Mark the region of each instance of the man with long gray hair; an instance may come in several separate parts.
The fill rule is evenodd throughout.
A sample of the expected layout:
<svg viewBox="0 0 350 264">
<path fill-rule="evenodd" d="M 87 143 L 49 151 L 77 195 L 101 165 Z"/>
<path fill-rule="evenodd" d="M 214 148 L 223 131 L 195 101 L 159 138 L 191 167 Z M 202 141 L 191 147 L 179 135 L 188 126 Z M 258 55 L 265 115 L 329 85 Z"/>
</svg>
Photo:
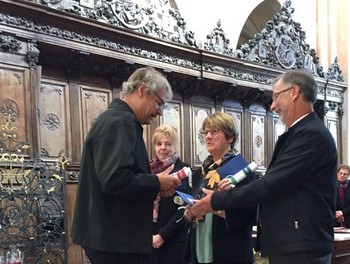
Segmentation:
<svg viewBox="0 0 350 264">
<path fill-rule="evenodd" d="M 161 115 L 166 101 L 172 98 L 173 94 L 170 84 L 164 76 L 153 68 L 147 67 L 136 70 L 123 85 L 122 99 L 116 99 L 109 105 L 108 109 L 99 116 L 93 124 L 85 140 L 82 157 L 73 228 L 73 242 L 82 246 L 91 263 L 96 264 L 116 263 L 121 264 L 149 264 L 152 247 L 152 224 L 153 202 L 159 192 L 164 196 L 170 196 L 174 194 L 176 187 L 180 184 L 180 180 L 175 177 L 169 175 L 173 166 L 157 174 L 151 174 L 150 163 L 143 137 L 143 125 L 150 124 L 157 116 Z"/>
</svg>

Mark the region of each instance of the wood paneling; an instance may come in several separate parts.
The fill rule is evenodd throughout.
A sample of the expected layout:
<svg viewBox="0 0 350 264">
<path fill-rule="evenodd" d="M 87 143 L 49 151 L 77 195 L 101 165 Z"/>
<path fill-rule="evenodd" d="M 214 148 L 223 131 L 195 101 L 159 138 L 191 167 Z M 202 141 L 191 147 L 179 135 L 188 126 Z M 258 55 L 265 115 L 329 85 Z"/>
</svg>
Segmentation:
<svg viewBox="0 0 350 264">
<path fill-rule="evenodd" d="M 16 127 L 17 138 L 16 140 L 29 142 L 27 141 L 32 140 L 29 135 L 32 135 L 28 129 L 27 122 L 30 122 L 27 118 L 28 114 L 27 102 L 28 98 L 27 97 L 28 95 L 27 90 L 30 90 L 29 79 L 29 70 L 21 67 L 16 67 L 8 65 L 0 64 L 0 105 L 1 119 L 1 123 L 5 123 L 6 118 L 10 117 Z"/>
<path fill-rule="evenodd" d="M 243 155 L 242 150 L 242 145 L 244 137 L 245 137 L 243 123 L 243 115 L 242 111 L 233 109 L 226 108 L 225 111 L 227 113 L 231 115 L 235 121 L 238 131 L 238 137 L 236 140 L 235 146 L 234 146 L 237 151 Z"/>
<path fill-rule="evenodd" d="M 192 106 L 192 110 L 190 114 L 192 121 L 191 129 L 192 143 L 191 141 L 192 156 L 191 165 L 196 168 L 200 167 L 209 154 L 205 147 L 204 138 L 200 132 L 204 119 L 210 115 L 214 112 L 213 108 L 209 106 L 197 103 L 193 103 Z"/>
<path fill-rule="evenodd" d="M 93 87 L 94 86 L 80 85 L 81 97 L 80 99 L 81 103 L 81 109 L 80 109 L 82 124 L 83 131 L 82 136 L 82 140 L 83 142 L 91 126 L 95 120 L 102 112 L 106 110 L 109 104 L 112 100 L 112 92 L 111 90 Z"/>
<path fill-rule="evenodd" d="M 183 111 L 183 104 L 180 102 L 172 101 L 167 103 L 167 105 L 166 109 L 164 109 L 162 118 L 161 119 L 161 124 L 166 124 L 170 125 L 175 128 L 176 131 L 179 138 L 179 153 L 181 157 L 184 157 L 184 139 L 183 118 L 184 120 Z"/>
<path fill-rule="evenodd" d="M 48 158 L 56 158 L 63 154 L 69 157 L 71 156 L 71 121 L 68 82 L 61 82 L 54 80 L 42 79 L 38 93 L 38 107 L 37 111 L 38 117 L 38 133 L 41 151 L 42 155 Z"/>
<path fill-rule="evenodd" d="M 250 158 L 249 160 L 254 161 L 259 165 L 257 166 L 262 167 L 266 168 L 267 167 L 266 163 L 265 152 L 265 145 L 266 141 L 265 136 L 265 117 L 263 114 L 253 113 L 251 115 L 250 124 L 251 134 L 250 143 L 251 149 L 250 154 L 251 152 Z"/>
<path fill-rule="evenodd" d="M 41 157 L 54 158 L 64 151 L 70 164 L 74 169 L 66 188 L 67 208 L 67 233 L 69 244 L 68 252 L 69 264 L 87 263 L 87 259 L 79 246 L 72 244 L 70 237 L 82 148 L 84 140 L 94 120 L 106 109 L 113 98 L 118 97 L 121 85 L 136 68 L 148 65 L 161 69 L 172 85 L 175 97 L 169 104 L 162 117 L 158 119 L 150 126 L 144 126 L 144 137 L 148 151 L 152 151 L 151 138 L 154 128 L 160 124 L 170 124 L 177 129 L 180 139 L 180 146 L 183 159 L 195 169 L 199 168 L 208 154 L 204 145 L 203 136 L 199 133 L 203 120 L 215 111 L 224 111 L 235 117 L 239 130 L 239 136 L 236 147 L 248 161 L 255 160 L 261 169 L 265 169 L 268 164 L 276 141 L 279 135 L 285 131 L 285 127 L 274 113 L 269 112 L 268 108 L 271 95 L 271 80 L 285 70 L 250 61 L 159 39 L 102 23 L 61 10 L 54 10 L 30 1 L 0 1 L 1 13 L 5 13 L 4 18 L 0 23 L 0 32 L 8 34 L 3 36 L 3 40 L 10 39 L 9 44 L 17 44 L 11 51 L 0 49 L 0 120 L 2 124 L 6 115 L 11 114 L 16 120 L 18 139 L 30 142 L 41 150 Z M 333 135 L 341 154 L 341 116 L 342 92 L 346 89 L 346 85 L 331 79 L 326 90 L 319 89 L 318 99 L 334 101 L 324 119 L 323 103 L 319 103 L 320 109 L 316 109 Z M 325 87 L 325 79 L 316 78 L 321 87 Z"/>
</svg>

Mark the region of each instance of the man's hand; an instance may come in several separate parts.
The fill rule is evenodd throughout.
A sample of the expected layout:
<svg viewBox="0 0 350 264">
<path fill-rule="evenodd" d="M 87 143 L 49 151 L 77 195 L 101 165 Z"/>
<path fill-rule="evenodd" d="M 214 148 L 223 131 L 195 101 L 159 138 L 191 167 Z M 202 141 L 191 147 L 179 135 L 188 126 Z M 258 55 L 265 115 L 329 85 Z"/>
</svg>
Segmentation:
<svg viewBox="0 0 350 264">
<path fill-rule="evenodd" d="M 160 184 L 160 195 L 165 197 L 172 196 L 175 192 L 175 188 L 181 184 L 181 181 L 176 177 L 169 175 L 169 173 L 173 170 L 174 166 L 175 165 L 172 165 L 162 172 L 157 174 Z"/>
<path fill-rule="evenodd" d="M 188 214 L 189 212 L 190 216 L 194 216 L 198 218 L 201 217 L 206 214 L 212 212 L 214 212 L 213 208 L 211 206 L 211 196 L 212 198 L 213 191 L 203 188 L 202 191 L 206 194 L 205 197 L 200 200 L 194 200 L 194 205 L 188 208 Z"/>
</svg>

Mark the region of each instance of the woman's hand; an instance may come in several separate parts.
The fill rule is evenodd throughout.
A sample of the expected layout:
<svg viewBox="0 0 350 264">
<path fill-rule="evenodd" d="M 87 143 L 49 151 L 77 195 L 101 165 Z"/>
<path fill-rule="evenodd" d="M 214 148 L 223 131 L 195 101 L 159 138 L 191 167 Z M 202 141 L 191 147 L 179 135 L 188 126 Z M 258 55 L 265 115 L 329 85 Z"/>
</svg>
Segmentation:
<svg viewBox="0 0 350 264">
<path fill-rule="evenodd" d="M 218 190 L 220 191 L 229 190 L 233 188 L 233 185 L 232 187 L 231 182 L 229 178 L 225 178 L 221 180 L 218 184 Z"/>
<path fill-rule="evenodd" d="M 200 221 L 204 219 L 203 216 L 194 216 L 191 212 L 191 210 L 189 206 L 186 209 L 184 214 L 187 221 L 188 222 L 192 222 L 195 217 L 196 221 Z"/>
<path fill-rule="evenodd" d="M 152 244 L 153 248 L 160 248 L 164 243 L 164 241 L 160 234 L 155 234 L 157 235 L 153 235 L 152 240 Z"/>
<path fill-rule="evenodd" d="M 340 223 L 344 222 L 344 218 L 343 213 L 341 210 L 337 210 L 339 211 L 336 211 L 336 220 Z"/>
</svg>

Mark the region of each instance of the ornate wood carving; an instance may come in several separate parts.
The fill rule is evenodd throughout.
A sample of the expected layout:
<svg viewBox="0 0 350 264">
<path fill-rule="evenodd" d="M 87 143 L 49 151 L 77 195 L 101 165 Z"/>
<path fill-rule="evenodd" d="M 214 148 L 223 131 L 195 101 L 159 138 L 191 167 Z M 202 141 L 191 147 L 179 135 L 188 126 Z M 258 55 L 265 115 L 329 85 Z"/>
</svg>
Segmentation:
<svg viewBox="0 0 350 264">
<path fill-rule="evenodd" d="M 167 1 L 151 1 L 149 6 L 143 5 L 141 1 L 130 0 L 126 1 L 102 0 L 93 8 L 82 7 L 76 0 L 49 0 L 41 1 L 41 5 L 33 4 L 27 6 L 32 12 L 25 12 L 31 15 L 24 16 L 8 3 L 6 8 L 1 8 L 0 19 L 0 27 L 6 33 L 10 26 L 22 38 L 27 38 L 27 60 L 29 67 L 34 67 L 38 64 L 44 66 L 65 69 L 70 81 L 77 82 L 85 74 L 94 74 L 108 78 L 115 91 L 119 90 L 122 83 L 134 69 L 143 65 L 150 65 L 163 70 L 176 92 L 182 96 L 183 100 L 190 100 L 194 96 L 199 94 L 213 98 L 214 106 L 219 107 L 225 99 L 238 100 L 245 110 L 256 103 L 264 106 L 267 111 L 271 103 L 271 82 L 275 76 L 285 69 L 294 68 L 307 68 L 315 75 L 319 85 L 318 100 L 342 104 L 343 90 L 341 71 L 336 59 L 326 74 L 319 65 L 315 52 L 305 41 L 305 35 L 300 25 L 292 20 L 293 9 L 289 0 L 285 2 L 281 12 L 268 22 L 263 30 L 239 50 L 233 51 L 219 20 L 216 26 L 209 34 L 203 48 L 193 43 L 183 43 L 181 27 L 187 32 L 183 20 Z M 47 9 L 60 10 L 44 17 L 37 18 L 34 14 L 44 14 Z M 72 18 L 70 12 L 89 19 L 79 21 L 76 17 Z M 53 49 L 52 40 L 58 41 L 57 46 Z M 327 88 L 323 87 L 326 79 L 330 80 Z M 18 7 L 25 9 L 25 0 Z M 176 45 L 169 43 L 184 44 L 192 47 L 188 48 L 183 45 Z M 172 26 L 173 21 L 178 21 L 177 27 Z M 142 34 L 129 34 L 131 30 Z M 115 28 L 127 29 L 130 31 L 120 31 Z M 107 23 L 113 27 L 100 26 Z M 157 41 L 154 37 L 167 41 Z M 154 28 L 158 23 L 162 27 Z"/>
<path fill-rule="evenodd" d="M 251 128 L 251 155 L 250 160 L 254 160 L 259 166 L 260 167 L 266 168 L 265 151 L 265 116 L 262 114 L 256 113 L 252 113 L 250 122 Z"/>
<path fill-rule="evenodd" d="M 21 45 L 20 41 L 19 41 L 14 37 L 9 35 L 1 34 L 0 35 L 0 50 L 4 51 L 17 52 L 21 49 Z"/>
<path fill-rule="evenodd" d="M 119 93 L 122 84 L 136 68 L 149 65 L 163 71 L 173 88 L 175 96 L 169 107 L 155 124 L 168 123 L 180 130 L 182 151 L 185 160 L 195 167 L 200 166 L 207 155 L 202 136 L 199 132 L 203 119 L 214 111 L 225 111 L 234 116 L 240 129 L 240 135 L 236 146 L 247 159 L 257 161 L 261 168 L 265 166 L 272 154 L 274 142 L 285 128 L 276 115 L 268 112 L 271 101 L 271 82 L 274 77 L 289 68 L 298 67 L 307 67 L 316 72 L 315 76 L 319 86 L 318 100 L 314 108 L 325 121 L 330 120 L 330 128 L 341 131 L 340 118 L 342 114 L 343 92 L 346 88 L 337 61 L 324 73 L 318 62 L 315 51 L 308 46 L 300 26 L 291 20 L 292 10 L 287 6 L 252 40 L 241 51 L 234 52 L 230 46 L 230 42 L 219 21 L 208 37 L 202 48 L 177 11 L 172 10 L 168 1 L 98 0 L 94 8 L 83 7 L 78 0 L 24 0 L 20 1 L 0 0 L 0 87 L 6 89 L 0 95 L 0 115 L 11 115 L 18 124 L 18 138 L 28 140 L 25 136 L 32 133 L 28 138 L 37 140 L 43 159 L 54 158 L 64 152 L 72 162 L 67 170 L 68 182 L 72 185 L 71 194 L 75 194 L 80 167 L 80 156 L 84 138 L 95 119 Z M 148 150 L 153 149 L 149 144 L 153 126 L 146 126 L 145 137 Z M 27 124 L 32 120 L 30 112 L 36 112 L 38 107 L 40 114 L 33 124 Z M 78 250 L 74 252 L 70 243 L 70 256 L 82 254 Z M 73 204 L 68 210 L 69 215 L 75 210 Z M 287 46 L 295 39 L 298 45 Z M 152 5 L 143 5 L 146 1 Z M 64 129 L 67 125 L 72 127 Z"/>
<path fill-rule="evenodd" d="M 44 0 L 43 3 L 52 8 L 69 12 L 101 22 L 107 23 L 117 27 L 127 28 L 143 34 L 145 34 L 181 44 L 197 47 L 197 44 L 193 32 L 187 29 L 186 23 L 177 10 L 172 8 L 169 1 L 159 0 L 138 1 L 128 0 L 123 1 L 115 0 L 101 0 L 97 6 L 93 9 L 89 9 L 79 5 L 77 1 Z"/>
<path fill-rule="evenodd" d="M 204 43 L 203 48 L 206 50 L 212 51 L 218 53 L 220 53 L 233 56 L 234 55 L 233 50 L 234 49 L 229 46 L 230 42 L 230 41 L 226 36 L 226 35 L 224 31 L 221 27 L 221 20 L 218 20 L 217 25 L 207 36 L 207 42 Z"/>
<path fill-rule="evenodd" d="M 231 115 L 235 121 L 238 132 L 238 136 L 235 143 L 234 148 L 240 153 L 242 153 L 242 146 L 243 140 L 244 130 L 242 122 L 243 122 L 242 117 L 243 113 L 242 110 L 239 110 L 231 108 L 225 108 L 225 112 Z"/>
<path fill-rule="evenodd" d="M 300 23 L 298 23 L 292 20 L 292 15 L 295 9 L 291 7 L 291 1 L 289 0 L 284 2 L 281 13 L 277 13 L 272 20 L 267 22 L 265 28 L 247 43 L 243 44 L 240 48 L 235 51 L 234 56 L 246 60 L 252 61 L 279 68 L 290 69 L 298 69 L 302 68 L 307 70 L 315 76 L 324 78 L 328 74 L 323 71 L 323 67 L 319 63 L 319 59 L 316 55 L 315 51 L 305 42 L 306 34 L 303 30 L 302 32 Z M 331 69 L 338 72 L 331 75 L 335 77 L 334 75 L 340 75 L 339 69 L 333 68 Z M 338 80 L 342 79 L 340 76 Z"/>
<path fill-rule="evenodd" d="M 61 154 L 65 156 L 71 155 L 71 150 L 69 144 L 71 136 L 70 114 L 69 103 L 68 104 L 69 98 L 68 84 L 66 83 L 43 79 L 41 83 L 38 95 L 38 107 L 37 111 L 39 124 L 39 132 L 41 156 L 47 158 L 57 158 Z"/>
<path fill-rule="evenodd" d="M 130 43 L 122 43 L 87 34 L 82 31 L 78 32 L 61 28 L 47 24 L 40 23 L 21 17 L 0 14 L 0 23 L 26 29 L 56 37 L 95 46 L 101 48 L 122 53 L 126 56 L 131 55 L 135 58 L 145 58 L 155 62 L 166 63 L 169 67 L 162 63 L 162 67 L 170 68 L 179 67 L 190 70 L 191 75 L 200 73 L 197 76 L 199 84 L 192 84 L 190 87 L 201 85 L 201 78 L 209 79 L 213 78 L 237 85 L 249 86 L 253 88 L 264 89 L 270 90 L 271 80 L 277 75 L 262 69 L 257 71 L 249 66 L 243 67 L 235 61 L 221 61 L 216 58 L 213 60 L 211 56 L 203 53 L 202 58 L 194 60 L 192 55 L 176 51 L 172 54 L 171 49 L 167 49 L 163 51 L 158 50 L 154 50 L 149 46 L 139 46 L 136 42 Z M 114 72 L 118 71 L 118 66 L 126 67 L 124 61 L 114 61 L 106 65 L 96 63 L 93 54 L 86 51 L 78 50 L 75 55 L 78 57 L 64 58 L 68 52 L 61 52 L 53 56 L 47 54 L 51 53 L 46 51 L 43 56 L 39 56 L 39 63 L 44 65 L 48 55 L 51 57 L 49 64 L 59 65 L 64 59 L 69 66 L 67 72 L 73 79 L 78 79 L 80 71 L 91 71 L 111 75 L 110 80 L 113 87 L 120 87 L 120 83 L 116 80 Z M 286 41 L 286 37 L 280 34 L 295 34 L 300 37 L 299 41 L 302 45 L 299 51 L 310 51 L 310 54 L 303 54 L 305 65 L 309 65 L 312 69 L 316 59 L 314 51 L 309 49 L 308 44 L 301 42 L 304 38 L 304 32 L 296 30 L 300 28 L 296 23 L 291 20 L 291 8 L 286 3 L 281 16 L 277 14 L 274 21 L 282 23 L 276 25 L 268 23 L 267 27 L 273 25 L 274 33 L 269 39 L 274 42 L 280 41 L 281 43 Z M 225 45 L 229 43 L 224 34 L 219 24 L 212 35 L 221 38 L 220 43 L 225 44 L 220 50 L 226 55 L 230 53 Z M 327 75 L 329 79 L 336 80 L 342 80 L 341 72 L 336 62 L 330 69 Z M 196 89 L 188 88 L 182 89 L 184 96 L 190 96 L 198 90 L 207 89 L 202 87 Z M 230 95 L 231 92 L 229 88 L 227 91 L 217 91 L 220 97 Z M 215 45 L 208 42 L 205 46 L 209 49 L 211 46 L 210 52 L 215 52 Z M 36 62 L 36 54 L 29 62 L 30 66 L 35 66 Z M 335 96 L 342 99 L 342 93 L 341 89 L 335 89 L 340 96 Z M 263 99 L 264 103 L 267 108 L 269 104 L 268 100 Z M 270 54 L 274 54 L 274 61 L 278 62 L 275 52 Z M 276 44 L 270 51 L 276 51 Z M 333 87 L 329 87 L 328 91 L 332 91 Z M 253 47 L 252 41 L 248 46 Z M 295 56 L 299 59 L 302 54 Z M 322 95 L 322 88 L 318 94 Z M 287 26 L 286 21 L 292 24 Z M 243 57 L 244 60 L 248 60 L 248 57 Z M 320 78 L 324 75 L 319 72 Z M 125 60 L 128 63 L 133 61 Z M 260 83 L 263 87 L 258 87 Z M 39 47 L 39 51 L 43 47 Z M 80 70 L 72 69 L 76 68 Z"/>
<path fill-rule="evenodd" d="M 40 51 L 39 50 L 37 46 L 36 41 L 32 40 L 29 43 L 28 41 L 28 46 L 27 57 L 27 61 L 29 65 L 29 67 L 36 67 L 38 60 Z"/>
<path fill-rule="evenodd" d="M 27 128 L 27 123 L 26 116 L 27 118 L 26 97 L 26 87 L 28 76 L 25 70 L 21 70 L 15 69 L 11 67 L 2 67 L 0 70 L 0 85 L 1 89 L 0 98 L 0 122 L 4 122 L 8 117 L 12 123 L 13 121 L 16 128 L 16 133 L 18 137 L 16 140 L 19 140 L 28 142 L 28 137 L 30 133 Z"/>
<path fill-rule="evenodd" d="M 205 147 L 204 138 L 200 131 L 204 119 L 211 114 L 212 114 L 213 110 L 210 106 L 206 106 L 202 104 L 193 104 L 192 107 L 192 111 L 191 115 L 193 119 L 192 130 L 192 137 L 193 139 L 190 145 L 192 150 L 193 156 L 192 154 L 193 159 L 191 163 L 192 167 L 197 167 L 201 166 L 203 162 L 208 155 L 208 152 Z"/>
<path fill-rule="evenodd" d="M 97 117 L 104 111 L 105 111 L 112 100 L 112 94 L 110 90 L 104 89 L 88 86 L 80 86 L 81 99 L 82 108 L 81 119 L 81 125 L 83 128 L 83 135 L 82 141 L 84 140 L 90 128 Z"/>
<path fill-rule="evenodd" d="M 341 74 L 342 72 L 338 63 L 338 58 L 336 57 L 334 62 L 329 68 L 327 74 L 327 78 L 331 80 L 335 80 L 337 81 L 344 82 L 344 80 L 342 74 Z"/>
</svg>

